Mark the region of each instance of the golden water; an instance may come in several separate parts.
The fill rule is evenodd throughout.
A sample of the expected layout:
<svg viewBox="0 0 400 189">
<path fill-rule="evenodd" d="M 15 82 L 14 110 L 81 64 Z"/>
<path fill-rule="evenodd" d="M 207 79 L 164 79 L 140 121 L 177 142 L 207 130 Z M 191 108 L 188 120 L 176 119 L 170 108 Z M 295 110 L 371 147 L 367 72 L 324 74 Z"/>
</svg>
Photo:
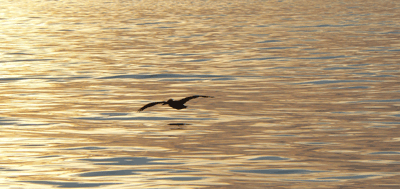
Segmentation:
<svg viewBox="0 0 400 189">
<path fill-rule="evenodd" d="M 400 69 L 400 2 L 386 0 L 323 1 L 287 0 L 198 0 L 194 1 L 178 0 L 119 0 L 52 1 L 4 0 L 0 5 L 0 188 L 396 188 L 400 187 L 400 87 L 399 83 Z M 187 103 L 189 109 L 177 110 L 159 105 L 138 113 L 140 107 L 150 102 L 177 99 L 196 94 L 216 97 L 193 99 Z"/>
</svg>

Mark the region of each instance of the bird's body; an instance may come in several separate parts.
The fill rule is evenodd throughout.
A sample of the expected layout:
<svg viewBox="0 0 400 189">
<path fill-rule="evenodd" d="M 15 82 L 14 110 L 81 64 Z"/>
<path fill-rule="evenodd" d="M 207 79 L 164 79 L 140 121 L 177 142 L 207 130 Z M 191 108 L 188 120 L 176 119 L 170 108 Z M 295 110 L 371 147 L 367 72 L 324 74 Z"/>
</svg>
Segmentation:
<svg viewBox="0 0 400 189">
<path fill-rule="evenodd" d="M 199 95 L 196 95 L 188 97 L 178 100 L 169 99 L 168 101 L 164 101 L 154 102 L 147 104 L 138 110 L 138 112 L 140 112 L 149 107 L 156 106 L 154 105 L 160 104 L 164 105 L 168 104 L 171 107 L 178 110 L 186 108 L 187 106 L 184 105 L 186 102 L 192 99 L 200 97 L 207 98 L 214 98 L 211 96 L 205 96 Z"/>
</svg>

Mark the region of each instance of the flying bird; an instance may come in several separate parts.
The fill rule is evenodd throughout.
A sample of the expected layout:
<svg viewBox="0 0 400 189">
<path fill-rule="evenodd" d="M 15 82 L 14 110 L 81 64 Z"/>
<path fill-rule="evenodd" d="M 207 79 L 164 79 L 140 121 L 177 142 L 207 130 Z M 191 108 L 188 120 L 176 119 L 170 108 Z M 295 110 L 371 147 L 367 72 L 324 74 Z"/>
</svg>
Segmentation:
<svg viewBox="0 0 400 189">
<path fill-rule="evenodd" d="M 178 110 L 186 108 L 187 106 L 184 105 L 186 102 L 192 99 L 201 97 L 206 98 L 214 98 L 211 96 L 205 96 L 200 95 L 196 95 L 188 97 L 178 100 L 169 99 L 168 101 L 165 101 L 153 102 L 145 105 L 137 111 L 140 112 L 148 108 L 154 106 L 158 104 L 166 105 L 167 104 L 171 107 Z"/>
</svg>

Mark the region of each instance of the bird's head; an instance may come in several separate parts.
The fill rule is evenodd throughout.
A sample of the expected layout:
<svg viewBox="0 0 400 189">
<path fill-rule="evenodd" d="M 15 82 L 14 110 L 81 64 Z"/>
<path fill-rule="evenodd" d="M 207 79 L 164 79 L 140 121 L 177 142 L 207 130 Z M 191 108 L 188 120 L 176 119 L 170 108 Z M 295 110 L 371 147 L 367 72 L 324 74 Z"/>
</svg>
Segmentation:
<svg viewBox="0 0 400 189">
<path fill-rule="evenodd" d="M 170 104 L 168 103 L 175 101 L 173 99 L 169 99 L 168 101 L 163 103 L 163 105 Z"/>
</svg>

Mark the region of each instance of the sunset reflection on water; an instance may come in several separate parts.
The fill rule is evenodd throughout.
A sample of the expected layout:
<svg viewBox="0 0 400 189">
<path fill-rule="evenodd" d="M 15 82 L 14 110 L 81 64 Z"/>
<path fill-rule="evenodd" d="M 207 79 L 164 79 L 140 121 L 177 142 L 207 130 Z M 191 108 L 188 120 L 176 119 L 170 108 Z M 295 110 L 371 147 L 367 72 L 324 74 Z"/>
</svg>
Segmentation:
<svg viewBox="0 0 400 189">
<path fill-rule="evenodd" d="M 294 188 L 386 188 L 399 186 L 400 125 L 399 46 L 398 2 L 373 0 L 345 2 L 297 1 L 170 1 L 139 0 L 83 1 L 20 1 L 6 1 L 0 5 L 0 72 L 0 161 L 0 188 Z M 184 98 L 192 95 L 207 95 L 215 98 L 189 100 L 187 109 L 175 110 L 166 106 L 155 106 L 138 113 L 139 107 L 152 102 Z"/>
</svg>

